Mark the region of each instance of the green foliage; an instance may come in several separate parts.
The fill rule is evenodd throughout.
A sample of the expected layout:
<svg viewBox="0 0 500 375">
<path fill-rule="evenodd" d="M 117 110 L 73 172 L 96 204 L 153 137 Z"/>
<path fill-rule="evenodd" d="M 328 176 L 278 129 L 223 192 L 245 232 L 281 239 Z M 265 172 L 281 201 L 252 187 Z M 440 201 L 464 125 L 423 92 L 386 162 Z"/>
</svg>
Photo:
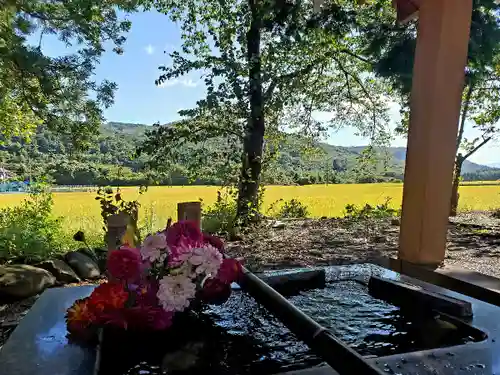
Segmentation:
<svg viewBox="0 0 500 375">
<path fill-rule="evenodd" d="M 98 188 L 96 199 L 99 203 L 101 207 L 101 216 L 103 219 L 103 227 L 104 231 L 107 231 L 107 223 L 110 216 L 123 213 L 130 217 L 135 228 L 137 228 L 137 223 L 138 221 L 140 204 L 138 200 L 126 201 L 122 198 L 120 189 L 118 187 L 115 194 L 112 187 Z M 139 189 L 139 195 L 143 194 L 147 191 L 147 187 L 141 186 Z"/>
<path fill-rule="evenodd" d="M 105 186 L 109 185 L 130 186 L 146 185 L 156 177 L 141 169 L 144 165 L 144 158 L 134 156 L 136 147 L 144 136 L 146 126 L 142 125 L 109 123 L 101 127 L 101 133 L 94 144 L 90 147 L 86 153 L 77 153 L 73 152 L 72 140 L 65 136 L 50 131 L 44 127 L 39 128 L 29 144 L 22 139 L 15 137 L 0 144 L 0 161 L 3 167 L 15 174 L 17 179 L 23 180 L 29 178 L 37 180 L 42 176 L 48 175 L 56 185 L 96 185 Z M 161 182 L 161 176 L 158 176 L 157 180 Z"/>
<path fill-rule="evenodd" d="M 157 84 L 189 74 L 203 74 L 207 95 L 192 109 L 180 111 L 183 120 L 169 126 L 158 126 L 150 132 L 142 150 L 150 155 L 152 168 L 165 170 L 180 162 L 192 171 L 207 166 L 215 168 L 226 184 L 239 187 L 238 214 L 257 210 L 259 185 L 262 181 L 261 171 L 271 170 L 277 151 L 275 144 L 283 137 L 283 128 L 314 140 L 324 134 L 329 126 L 356 126 L 361 133 L 373 139 L 382 132 L 387 119 L 383 91 L 371 75 L 369 62 L 357 55 L 352 30 L 354 23 L 352 3 L 344 2 L 340 5 L 329 1 L 320 14 L 314 14 L 312 3 L 304 2 L 183 0 L 155 1 L 154 6 L 180 24 L 183 45 L 170 55 L 171 64 L 160 68 L 165 73 L 157 79 Z M 312 115 L 315 110 L 335 113 L 335 120 L 319 121 Z M 216 152 L 208 146 L 211 139 L 223 140 L 224 152 Z"/>
<path fill-rule="evenodd" d="M 13 207 L 0 209 L 0 259 L 6 261 L 20 257 L 28 261 L 45 259 L 61 251 L 63 246 L 61 239 L 63 236 L 61 218 L 53 217 L 52 212 L 53 202 L 51 193 L 43 186 L 33 186 L 30 191 L 29 197 L 24 200 L 20 205 Z"/>
<path fill-rule="evenodd" d="M 308 207 L 297 199 L 293 199 L 286 201 L 282 199 L 272 203 L 269 209 L 269 216 L 281 219 L 290 218 L 307 218 L 309 214 Z"/>
<path fill-rule="evenodd" d="M 88 146 L 91 139 L 96 135 L 102 120 L 102 109 L 112 104 L 115 84 L 106 80 L 99 82 L 94 81 L 94 70 L 106 47 L 110 45 L 117 54 L 123 53 L 124 35 L 131 26 L 130 21 L 121 18 L 124 13 L 131 12 L 137 8 L 138 2 L 134 0 L 115 0 L 103 2 L 90 2 L 86 0 L 64 1 L 11 0 L 2 2 L 0 13 L 0 133 L 7 138 L 14 136 L 29 138 L 41 121 L 47 127 L 59 133 L 67 135 L 74 145 L 80 147 Z M 58 57 L 51 57 L 43 52 L 44 41 L 46 37 L 58 40 L 69 48 L 66 55 Z"/>
<path fill-rule="evenodd" d="M 497 135 L 500 130 L 498 126 L 500 114 L 500 26 L 498 19 L 499 4 L 491 0 L 474 0 L 465 82 L 462 101 L 461 124 L 457 140 L 457 164 L 469 157 Z M 416 42 L 416 21 L 404 25 L 396 24 L 392 14 L 383 11 L 386 7 L 387 0 L 376 0 L 369 6 L 363 8 L 358 19 L 360 26 L 359 40 L 364 46 L 365 54 L 374 62 L 373 67 L 377 75 L 385 79 L 392 85 L 394 98 L 402 105 L 402 122 L 399 127 L 400 132 L 407 134 L 409 115 L 409 98 L 412 82 L 413 64 Z M 467 125 L 472 127 L 479 136 L 473 139 L 464 139 L 464 129 Z"/>
<path fill-rule="evenodd" d="M 234 191 L 218 191 L 216 201 L 213 205 L 203 209 L 202 225 L 204 231 L 214 234 L 227 234 L 231 235 L 234 234 L 237 224 L 236 217 L 237 208 Z"/>
<path fill-rule="evenodd" d="M 357 221 L 365 220 L 370 219 L 381 219 L 390 218 L 394 217 L 399 216 L 399 211 L 390 207 L 391 198 L 387 198 L 383 203 L 376 206 L 372 206 L 368 204 L 362 207 L 353 204 L 349 204 L 345 206 L 344 213 L 344 217 L 350 220 Z"/>
</svg>

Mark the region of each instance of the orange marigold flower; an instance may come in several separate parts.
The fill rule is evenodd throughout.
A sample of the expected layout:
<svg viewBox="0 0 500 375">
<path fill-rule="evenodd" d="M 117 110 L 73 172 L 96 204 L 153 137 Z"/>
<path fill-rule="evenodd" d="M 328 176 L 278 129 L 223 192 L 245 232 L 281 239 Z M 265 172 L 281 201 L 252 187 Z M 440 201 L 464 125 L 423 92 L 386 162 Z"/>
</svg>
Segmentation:
<svg viewBox="0 0 500 375">
<path fill-rule="evenodd" d="M 73 333 L 82 331 L 89 327 L 93 323 L 95 319 L 95 315 L 89 303 L 89 298 L 84 298 L 76 301 L 67 311 L 66 315 L 66 319 L 68 331 Z"/>
<path fill-rule="evenodd" d="M 121 284 L 112 282 L 107 282 L 109 283 L 104 283 L 96 287 L 89 298 L 89 302 L 93 308 L 97 310 L 102 311 L 109 308 L 114 309 L 119 309 L 123 308 L 129 297 L 128 293 Z"/>
</svg>

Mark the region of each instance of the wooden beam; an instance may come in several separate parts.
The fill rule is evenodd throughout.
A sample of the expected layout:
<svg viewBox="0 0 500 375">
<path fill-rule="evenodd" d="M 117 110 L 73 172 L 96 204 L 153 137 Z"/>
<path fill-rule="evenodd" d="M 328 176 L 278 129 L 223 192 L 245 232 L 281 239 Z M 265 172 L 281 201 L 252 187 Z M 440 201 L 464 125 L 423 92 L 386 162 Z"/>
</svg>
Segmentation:
<svg viewBox="0 0 500 375">
<path fill-rule="evenodd" d="M 468 45 L 472 8 L 472 0 L 423 0 L 420 5 L 417 44 L 415 58 L 411 99 L 411 111 L 403 199 L 403 208 L 400 238 L 399 258 L 410 262 L 424 264 L 438 264 L 444 260 L 453 170 L 456 148 L 456 141 Z"/>
<path fill-rule="evenodd" d="M 202 210 L 200 201 L 193 202 L 184 202 L 178 203 L 177 209 L 178 213 L 178 221 L 182 221 L 186 220 L 191 221 L 197 224 L 201 229 L 201 214 Z"/>
</svg>

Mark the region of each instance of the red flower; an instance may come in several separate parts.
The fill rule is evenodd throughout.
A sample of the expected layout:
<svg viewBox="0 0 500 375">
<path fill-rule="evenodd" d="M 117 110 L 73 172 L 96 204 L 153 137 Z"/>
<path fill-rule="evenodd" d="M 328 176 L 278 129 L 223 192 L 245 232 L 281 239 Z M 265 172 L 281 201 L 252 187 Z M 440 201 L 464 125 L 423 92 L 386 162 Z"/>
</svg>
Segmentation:
<svg viewBox="0 0 500 375">
<path fill-rule="evenodd" d="M 117 279 L 124 281 L 132 281 L 136 280 L 140 277 L 141 269 L 141 259 L 139 254 L 136 250 L 127 248 L 122 248 L 118 250 L 112 251 L 109 255 L 107 263 L 107 268 L 111 276 Z"/>
<path fill-rule="evenodd" d="M 148 283 L 142 283 L 138 285 L 135 291 L 135 299 L 136 305 L 141 306 L 153 306 L 158 303 L 156 295 L 158 291 L 158 282 L 152 281 Z"/>
<path fill-rule="evenodd" d="M 199 244 L 203 242 L 203 236 L 200 229 L 195 222 L 191 221 L 180 221 L 175 223 L 171 226 L 166 229 L 166 238 L 168 246 L 171 248 L 179 246 L 182 241 L 187 241 L 191 245 Z"/>
<path fill-rule="evenodd" d="M 205 233 L 203 233 L 203 239 L 204 243 L 210 244 L 221 252 L 223 252 L 224 248 L 224 245 L 221 239 L 215 236 Z"/>
<path fill-rule="evenodd" d="M 128 324 L 127 318 L 125 314 L 126 309 L 108 309 L 99 315 L 99 323 L 105 325 L 111 325 L 123 329 L 127 329 L 129 325 Z"/>
<path fill-rule="evenodd" d="M 218 305 L 225 303 L 229 299 L 231 292 L 231 288 L 230 284 L 225 283 L 220 280 L 216 278 L 212 278 L 205 281 L 205 282 L 199 296 L 204 302 L 209 304 Z"/>
<path fill-rule="evenodd" d="M 144 329 L 163 330 L 171 326 L 174 313 L 172 312 L 167 312 L 160 307 L 146 306 L 137 306 L 126 310 L 127 319 L 129 326 L 138 329 Z"/>
<path fill-rule="evenodd" d="M 80 299 L 74 302 L 74 304 L 67 310 L 66 315 L 67 328 L 69 332 L 75 334 L 80 335 L 85 333 L 85 332 L 96 319 L 96 317 L 91 307 L 89 301 L 89 297 L 84 299 Z"/>
<path fill-rule="evenodd" d="M 129 297 L 129 294 L 126 292 L 121 284 L 112 282 L 108 282 L 99 285 L 92 293 L 89 298 L 89 303 L 92 309 L 96 311 L 101 312 L 108 310 L 117 310 L 123 308 Z"/>
<path fill-rule="evenodd" d="M 225 258 L 220 267 L 217 275 L 217 279 L 224 283 L 229 284 L 233 282 L 237 282 L 239 279 L 242 272 L 242 267 L 239 261 L 235 259 L 229 258 Z"/>
</svg>

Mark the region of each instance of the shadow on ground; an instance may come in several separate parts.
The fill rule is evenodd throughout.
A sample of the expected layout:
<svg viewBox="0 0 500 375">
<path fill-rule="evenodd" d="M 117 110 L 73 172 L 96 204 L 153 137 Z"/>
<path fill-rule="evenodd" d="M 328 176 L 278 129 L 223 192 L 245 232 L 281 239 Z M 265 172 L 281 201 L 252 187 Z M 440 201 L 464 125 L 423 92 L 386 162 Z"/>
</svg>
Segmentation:
<svg viewBox="0 0 500 375">
<path fill-rule="evenodd" d="M 274 229 L 271 225 L 263 226 L 253 233 L 246 235 L 242 241 L 229 243 L 229 254 L 237 256 L 243 256 L 248 266 L 254 270 L 320 265 L 333 265 L 366 262 L 372 261 L 382 256 L 397 256 L 399 225 L 392 220 L 376 220 L 352 221 L 341 219 L 321 219 L 319 220 L 303 220 L 287 221 L 283 229 Z M 491 218 L 487 213 L 466 213 L 450 220 L 446 258 L 445 263 L 470 269 L 494 276 L 500 277 L 500 220 Z"/>
</svg>

